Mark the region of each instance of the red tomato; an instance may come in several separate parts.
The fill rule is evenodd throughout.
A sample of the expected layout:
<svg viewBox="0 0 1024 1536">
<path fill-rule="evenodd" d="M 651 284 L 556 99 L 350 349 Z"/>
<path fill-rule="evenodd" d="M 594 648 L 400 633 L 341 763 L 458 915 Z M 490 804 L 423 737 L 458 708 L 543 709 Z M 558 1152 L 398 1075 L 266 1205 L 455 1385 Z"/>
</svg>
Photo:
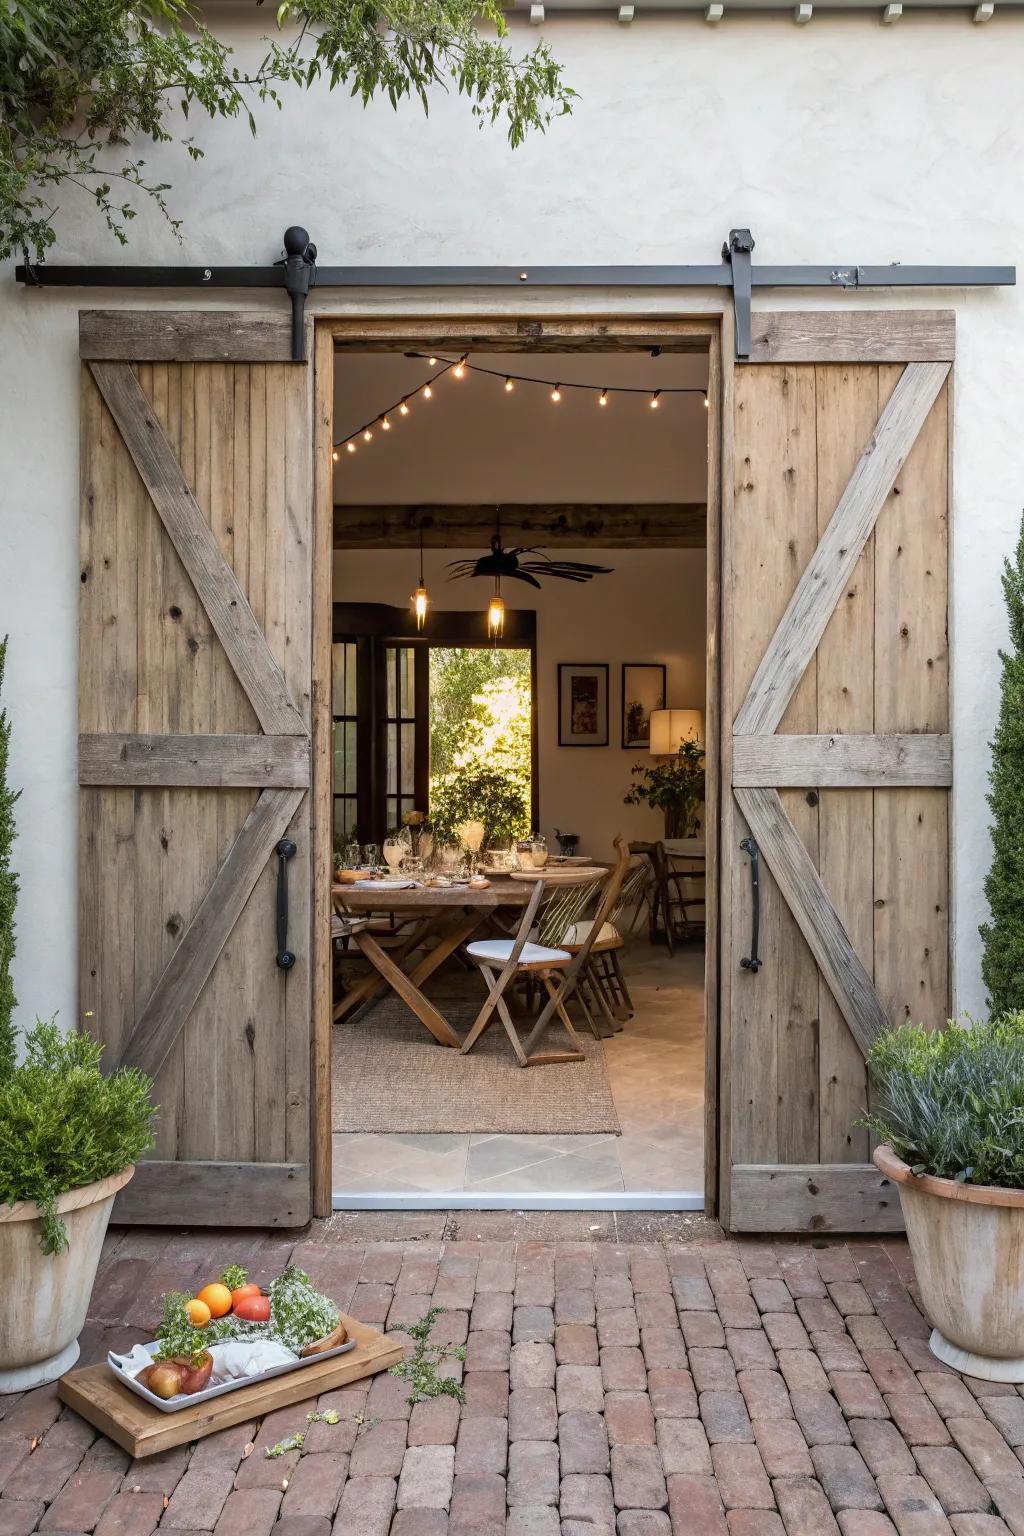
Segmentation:
<svg viewBox="0 0 1024 1536">
<path fill-rule="evenodd" d="M 271 1309 L 269 1297 L 257 1294 L 243 1297 L 234 1308 L 235 1315 L 243 1320 L 263 1323 L 269 1321 Z"/>
<path fill-rule="evenodd" d="M 242 1285 L 232 1290 L 231 1295 L 232 1308 L 236 1311 L 240 1301 L 246 1298 L 261 1295 L 260 1287 L 257 1284 L 249 1282 Z"/>
</svg>

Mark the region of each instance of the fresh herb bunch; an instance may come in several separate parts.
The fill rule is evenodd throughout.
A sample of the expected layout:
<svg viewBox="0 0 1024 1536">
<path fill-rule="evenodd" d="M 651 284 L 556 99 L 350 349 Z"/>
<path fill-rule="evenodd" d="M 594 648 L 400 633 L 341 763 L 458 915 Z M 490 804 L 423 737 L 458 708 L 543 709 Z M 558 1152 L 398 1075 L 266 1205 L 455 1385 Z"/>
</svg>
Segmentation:
<svg viewBox="0 0 1024 1536">
<path fill-rule="evenodd" d="M 150 1099 L 151 1081 L 135 1069 L 119 1069 L 105 1076 L 100 1071 L 102 1048 L 88 1033 L 63 1033 L 53 1021 L 38 1021 L 26 1038 L 26 1058 L 0 1084 L 0 1204 L 30 1199 L 39 1205 L 41 1216 L 40 1244 L 44 1252 L 56 1255 L 68 1247 L 67 1229 L 55 1206 L 60 1195 L 118 1173 L 153 1145 L 154 1108 Z"/>
<path fill-rule="evenodd" d="M 466 1357 L 466 1347 L 431 1342 L 430 1335 L 435 1321 L 446 1309 L 432 1306 L 423 1317 L 405 1330 L 414 1341 L 413 1353 L 389 1369 L 390 1373 L 408 1382 L 411 1388 L 407 1401 L 410 1405 L 442 1395 L 451 1396 L 463 1404 L 466 1400 L 464 1389 L 454 1378 L 440 1375 L 439 1368 L 448 1359 L 464 1361 Z"/>
<path fill-rule="evenodd" d="M 312 1286 L 309 1275 L 295 1266 L 290 1266 L 266 1288 L 271 1304 L 270 1324 L 245 1326 L 268 1329 L 269 1334 L 297 1354 L 308 1344 L 331 1333 L 339 1323 L 340 1313 L 336 1305 Z"/>
<path fill-rule="evenodd" d="M 248 1277 L 246 1269 L 242 1266 L 237 1264 L 230 1264 L 221 1273 L 220 1280 L 228 1289 L 233 1291 L 246 1284 Z"/>
<path fill-rule="evenodd" d="M 193 1326 L 187 1315 L 186 1304 L 192 1298 L 185 1292 L 171 1292 L 164 1296 L 164 1306 L 158 1341 L 158 1351 L 154 1358 L 158 1361 L 179 1358 L 188 1359 L 193 1368 L 198 1368 L 204 1353 L 212 1342 L 209 1329 L 200 1329 Z"/>
<path fill-rule="evenodd" d="M 943 1031 L 929 1031 L 917 1026 L 905 1026 L 880 1034 L 869 1051 L 868 1066 L 874 1091 L 871 1111 L 861 1122 L 886 1142 L 914 1171 L 981 1185 L 1024 1189 L 1024 1013 L 1010 1013 L 983 1023 L 952 1023 Z"/>
</svg>

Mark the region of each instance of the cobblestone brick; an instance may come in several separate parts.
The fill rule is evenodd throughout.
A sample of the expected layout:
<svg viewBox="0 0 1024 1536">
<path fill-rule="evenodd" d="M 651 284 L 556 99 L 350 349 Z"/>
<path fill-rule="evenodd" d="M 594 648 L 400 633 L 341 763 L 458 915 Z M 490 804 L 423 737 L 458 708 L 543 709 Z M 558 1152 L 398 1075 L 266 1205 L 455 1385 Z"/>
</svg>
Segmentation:
<svg viewBox="0 0 1024 1536">
<path fill-rule="evenodd" d="M 752 1428 L 743 1398 L 738 1391 L 708 1391 L 699 1395 L 699 1411 L 709 1440 L 712 1444 L 724 1441 L 753 1442 L 754 1437 Z"/>
<path fill-rule="evenodd" d="M 619 1513 L 616 1526 L 617 1536 L 671 1536 L 671 1525 L 668 1514 L 663 1511 L 649 1510 L 626 1510 Z"/>
<path fill-rule="evenodd" d="M 605 1390 L 644 1390 L 647 1383 L 647 1370 L 643 1354 L 638 1348 L 612 1346 L 600 1350 L 600 1370 Z"/>
<path fill-rule="evenodd" d="M 597 1315 L 597 1342 L 600 1347 L 637 1347 L 640 1342 L 640 1331 L 637 1312 L 634 1307 L 604 1310 Z M 674 1316 L 668 1326 L 674 1330 L 675 1326 Z"/>
<path fill-rule="evenodd" d="M 45 1530 L 88 1533 L 94 1529 L 107 1503 L 119 1489 L 122 1478 L 120 1467 L 100 1467 L 90 1469 L 81 1467 L 72 1474 L 48 1509 L 40 1524 L 40 1529 Z"/>
<path fill-rule="evenodd" d="M 556 1386 L 558 1412 L 583 1411 L 599 1412 L 603 1410 L 605 1386 L 603 1371 L 600 1366 L 567 1364 L 556 1366 Z"/>
<path fill-rule="evenodd" d="M 726 1332 L 726 1345 L 736 1370 L 747 1369 L 759 1369 L 772 1370 L 776 1368 L 777 1363 L 775 1354 L 764 1331 L 759 1328 L 742 1329 L 728 1328 Z"/>
<path fill-rule="evenodd" d="M 842 1536 L 897 1536 L 896 1529 L 887 1515 L 871 1511 L 857 1510 L 842 1511 L 837 1517 Z"/>
<path fill-rule="evenodd" d="M 777 1357 L 779 1366 L 790 1392 L 810 1392 L 827 1393 L 829 1389 L 828 1379 L 817 1357 L 811 1350 L 801 1351 L 780 1350 Z"/>
<path fill-rule="evenodd" d="M 1020 1464 L 989 1420 L 969 1418 L 949 1418 L 947 1427 L 954 1441 L 983 1482 L 988 1483 L 992 1478 L 1020 1476 Z"/>
<path fill-rule="evenodd" d="M 217 1469 L 205 1471 L 187 1471 L 172 1495 L 161 1522 L 161 1527 L 177 1527 L 189 1530 L 210 1531 L 214 1528 L 233 1486 L 234 1476 L 232 1469 Z"/>
<path fill-rule="evenodd" d="M 479 1476 L 505 1473 L 508 1457 L 508 1421 L 504 1418 L 485 1418 L 481 1417 L 463 1421 L 460 1425 L 457 1439 L 454 1466 L 459 1475 Z"/>
<path fill-rule="evenodd" d="M 493 1330 L 472 1330 L 467 1337 L 465 1366 L 467 1373 L 475 1371 L 509 1370 L 511 1342 L 509 1335 L 503 1330 Z"/>
<path fill-rule="evenodd" d="M 829 1382 L 846 1418 L 885 1418 L 889 1416 L 889 1412 L 875 1383 L 868 1373 L 862 1370 L 842 1370 L 829 1372 Z"/>
<path fill-rule="evenodd" d="M 655 1444 L 655 1420 L 649 1396 L 645 1393 L 623 1393 L 618 1392 L 608 1394 L 604 1402 L 605 1420 L 610 1444 Z"/>
<path fill-rule="evenodd" d="M 648 1369 L 665 1368 L 686 1369 L 688 1365 L 687 1354 L 681 1333 L 678 1329 L 656 1328 L 645 1328 L 641 1334 L 641 1346 Z"/>
<path fill-rule="evenodd" d="M 824 1369 L 829 1373 L 854 1371 L 864 1373 L 864 1364 L 859 1351 L 848 1334 L 833 1332 L 814 1332 L 810 1335 L 812 1347 Z"/>
<path fill-rule="evenodd" d="M 8 1498 L 0 1498 L 0 1536 L 27 1536 L 36 1529 L 45 1509 L 43 1500 L 19 1500 Z M 150 1530 L 154 1528 L 162 1508 L 162 1500 L 156 1516 Z"/>
<path fill-rule="evenodd" d="M 679 1475 L 666 1478 L 673 1536 L 728 1536 L 728 1527 L 723 1506 L 713 1477 L 701 1477 Z"/>
<path fill-rule="evenodd" d="M 294 1472 L 290 1477 L 280 1512 L 282 1519 L 311 1516 L 334 1516 L 349 1467 L 350 1457 L 346 1453 L 325 1453 L 303 1454 Z"/>
<path fill-rule="evenodd" d="M 454 1444 L 459 1426 L 461 1409 L 458 1400 L 450 1396 L 442 1395 L 414 1404 L 411 1409 L 407 1443 L 411 1446 Z"/>
<path fill-rule="evenodd" d="M 667 1419 L 658 1421 L 656 1435 L 665 1475 L 708 1475 L 713 1471 L 710 1449 L 704 1427 L 698 1419 Z"/>
<path fill-rule="evenodd" d="M 358 1436 L 350 1458 L 350 1475 L 354 1478 L 374 1477 L 381 1478 L 397 1478 L 400 1473 L 406 1448 L 408 1426 L 400 1420 L 390 1420 L 371 1426 Z"/>
<path fill-rule="evenodd" d="M 489 1259 L 482 1259 L 477 1272 L 476 1281 L 476 1292 L 477 1296 L 484 1292 L 505 1293 L 513 1293 L 515 1282 L 515 1268 L 513 1260 Z"/>
<path fill-rule="evenodd" d="M 845 1325 L 840 1314 L 829 1299 L 814 1297 L 801 1297 L 796 1302 L 797 1312 L 809 1333 L 823 1332 L 845 1333 Z"/>
<path fill-rule="evenodd" d="M 725 1331 L 717 1312 L 701 1311 L 686 1311 L 679 1313 L 678 1320 L 683 1337 L 688 1348 L 703 1347 L 723 1347 L 725 1343 Z"/>
<path fill-rule="evenodd" d="M 792 1418 L 792 1408 L 789 1394 L 782 1376 L 774 1370 L 740 1370 L 737 1379 L 739 1388 L 743 1396 L 751 1420 Z"/>
<path fill-rule="evenodd" d="M 678 1323 L 678 1315 L 674 1299 L 667 1290 L 641 1293 L 637 1295 L 635 1303 L 635 1314 L 640 1327 L 675 1327 Z"/>
<path fill-rule="evenodd" d="M 884 1401 L 892 1418 L 910 1446 L 948 1444 L 950 1437 L 945 1425 L 927 1396 L 920 1391 L 906 1393 L 896 1392 L 886 1394 Z"/>
<path fill-rule="evenodd" d="M 393 1377 L 387 1371 L 373 1376 L 367 1397 L 364 1412 L 367 1419 L 374 1418 L 391 1421 L 409 1421 L 411 1406 L 408 1400 L 410 1391 L 409 1384 L 398 1377 Z"/>
<path fill-rule="evenodd" d="M 453 1488 L 448 1530 L 449 1536 L 504 1536 L 506 1513 L 506 1487 L 504 1478 L 493 1475 L 488 1477 L 456 1477 Z M 336 1529 L 332 1536 L 339 1536 Z"/>
<path fill-rule="evenodd" d="M 555 1302 L 555 1319 L 558 1324 L 576 1323 L 591 1324 L 595 1323 L 595 1292 L 591 1289 L 556 1289 Z"/>
<path fill-rule="evenodd" d="M 461 1418 L 501 1416 L 507 1413 L 509 1394 L 509 1373 L 501 1371 L 477 1371 L 465 1373 L 463 1384 L 466 1400 L 461 1409 Z"/>
<path fill-rule="evenodd" d="M 1012 1447 L 1024 1446 L 1024 1400 L 1019 1396 L 983 1396 L 978 1399 L 979 1405 L 996 1426 L 1003 1437 Z"/>
<path fill-rule="evenodd" d="M 896 1427 L 889 1420 L 850 1420 L 850 1429 L 856 1444 L 871 1472 L 876 1478 L 885 1474 L 908 1475 L 915 1471 L 915 1463 L 910 1451 Z"/>
<path fill-rule="evenodd" d="M 921 1392 L 921 1388 L 914 1373 L 898 1351 L 890 1350 L 867 1350 L 861 1352 L 864 1363 L 883 1395 L 890 1393 Z"/>
<path fill-rule="evenodd" d="M 661 1509 L 666 1507 L 668 1500 L 667 1489 L 660 1457 L 654 1445 L 618 1444 L 611 1447 L 611 1475 L 615 1504 L 620 1508 L 634 1508 Z"/>
<path fill-rule="evenodd" d="M 794 1391 L 790 1394 L 794 1414 L 809 1445 L 826 1444 L 849 1444 L 852 1438 L 850 1430 L 836 1401 L 829 1393 Z"/>
<path fill-rule="evenodd" d="M 536 1388 L 518 1389 L 510 1395 L 508 1409 L 508 1427 L 509 1439 L 553 1440 L 557 1432 L 557 1414 L 556 1393 L 550 1389 Z"/>
<path fill-rule="evenodd" d="M 520 1388 L 553 1388 L 555 1384 L 556 1357 L 554 1348 L 550 1344 L 540 1343 L 517 1344 L 512 1350 L 509 1368 L 511 1386 L 514 1391 Z"/>
<path fill-rule="evenodd" d="M 812 1476 L 813 1469 L 808 1448 L 798 1425 L 791 1420 L 763 1420 L 754 1425 L 757 1448 L 770 1478 Z"/>
<path fill-rule="evenodd" d="M 343 1489 L 337 1518 L 331 1536 L 388 1536 L 396 1500 L 397 1484 L 393 1477 L 359 1476 L 350 1476 Z"/>
<path fill-rule="evenodd" d="M 947 1514 L 966 1512 L 987 1513 L 991 1507 L 991 1498 L 960 1451 L 951 1445 L 918 1447 L 914 1453 L 918 1468 Z"/>
<path fill-rule="evenodd" d="M 918 1373 L 918 1381 L 943 1420 L 952 1417 L 983 1417 L 984 1413 L 978 1402 L 956 1375 L 944 1371 Z"/>
<path fill-rule="evenodd" d="M 697 1395 L 689 1371 L 681 1368 L 654 1368 L 648 1373 L 647 1384 L 656 1418 L 692 1418 L 698 1415 Z"/>
<path fill-rule="evenodd" d="M 568 1474 L 561 1479 L 559 1505 L 562 1518 L 598 1526 L 605 1524 L 614 1526 L 615 1514 L 611 1478 L 606 1474 Z"/>
<path fill-rule="evenodd" d="M 852 1445 L 829 1444 L 813 1446 L 810 1453 L 815 1472 L 834 1511 L 852 1508 L 880 1511 L 883 1507 L 876 1485 L 859 1451 Z"/>
<path fill-rule="evenodd" d="M 561 1528 L 558 1509 L 553 1506 L 535 1505 L 519 1505 L 509 1510 L 506 1525 L 506 1536 L 560 1536 Z"/>
<path fill-rule="evenodd" d="M 558 1364 L 599 1364 L 599 1351 L 597 1330 L 593 1325 L 579 1324 L 565 1324 L 557 1327 L 555 1333 L 555 1356 Z M 624 1338 L 620 1339 L 609 1339 L 607 1343 L 636 1343 L 636 1339 Z"/>
<path fill-rule="evenodd" d="M 390 1536 L 446 1536 L 448 1529 L 448 1518 L 446 1510 L 420 1507 L 411 1507 L 397 1511 L 391 1525 Z"/>
<path fill-rule="evenodd" d="M 559 1415 L 558 1438 L 562 1477 L 572 1473 L 607 1473 L 609 1466 L 609 1451 L 607 1429 L 601 1414 L 582 1412 L 570 1412 Z"/>
<path fill-rule="evenodd" d="M 950 1524 L 957 1536 L 1010 1536 L 1009 1528 L 998 1515 L 962 1514 L 950 1517 Z"/>
<path fill-rule="evenodd" d="M 837 1536 L 839 1528 L 823 1490 L 814 1479 L 802 1477 L 774 1479 L 772 1487 L 788 1536 Z"/>
<path fill-rule="evenodd" d="M 757 1328 L 761 1326 L 760 1314 L 753 1296 L 731 1292 L 716 1295 L 716 1303 L 719 1317 L 726 1328 Z"/>
<path fill-rule="evenodd" d="M 632 1305 L 634 1300 L 634 1289 L 627 1275 L 610 1273 L 597 1275 L 595 1282 L 595 1302 L 599 1308 L 613 1308 Z"/>
<path fill-rule="evenodd" d="M 553 1343 L 555 1334 L 555 1321 L 553 1308 L 544 1306 L 517 1306 L 513 1312 L 512 1344 L 537 1341 Z"/>
<path fill-rule="evenodd" d="M 721 1499 L 727 1510 L 742 1508 L 770 1510 L 775 1509 L 775 1499 L 760 1455 L 756 1446 L 741 1444 L 720 1444 L 712 1447 L 712 1461 Z"/>
<path fill-rule="evenodd" d="M 761 1319 L 761 1324 L 773 1348 L 777 1351 L 808 1351 L 810 1347 L 810 1337 L 796 1313 L 774 1312 L 764 1314 Z"/>
<path fill-rule="evenodd" d="M 688 1352 L 691 1374 L 698 1394 L 708 1391 L 735 1391 L 737 1388 L 735 1367 L 729 1354 L 723 1349 L 690 1348 Z"/>
<path fill-rule="evenodd" d="M 700 1310 L 715 1311 L 715 1303 L 711 1288 L 704 1275 L 684 1276 L 673 1276 L 671 1287 L 679 1311 Z"/>
<path fill-rule="evenodd" d="M 215 1528 L 215 1536 L 269 1536 L 276 1522 L 282 1499 L 281 1491 L 270 1488 L 253 1487 L 234 1490 L 229 1494 Z"/>
<path fill-rule="evenodd" d="M 894 1348 L 894 1341 L 880 1318 L 854 1314 L 846 1319 L 846 1328 L 860 1351 Z"/>
<path fill-rule="evenodd" d="M 431 1445 L 408 1448 L 404 1459 L 397 1491 L 397 1504 L 399 1509 L 409 1508 L 448 1509 L 450 1503 L 455 1470 L 456 1452 L 452 1446 Z"/>
<path fill-rule="evenodd" d="M 96 1536 L 150 1536 L 157 1526 L 163 1513 L 163 1496 L 158 1493 L 135 1493 L 121 1491 L 107 1504 L 96 1527 Z M 15 1536 L 12 1531 L 6 1536 Z"/>
<path fill-rule="evenodd" d="M 559 1485 L 559 1449 L 553 1442 L 519 1441 L 509 1447 L 507 1494 L 509 1505 L 524 1504 L 557 1504 Z"/>
<path fill-rule="evenodd" d="M 783 1280 L 770 1278 L 755 1278 L 750 1281 L 750 1292 L 761 1313 L 795 1313 L 795 1302 L 788 1288 Z"/>
<path fill-rule="evenodd" d="M 925 1481 L 917 1476 L 888 1475 L 878 1478 L 878 1486 L 888 1512 L 901 1536 L 949 1536 L 951 1528 L 937 1500 Z"/>
</svg>

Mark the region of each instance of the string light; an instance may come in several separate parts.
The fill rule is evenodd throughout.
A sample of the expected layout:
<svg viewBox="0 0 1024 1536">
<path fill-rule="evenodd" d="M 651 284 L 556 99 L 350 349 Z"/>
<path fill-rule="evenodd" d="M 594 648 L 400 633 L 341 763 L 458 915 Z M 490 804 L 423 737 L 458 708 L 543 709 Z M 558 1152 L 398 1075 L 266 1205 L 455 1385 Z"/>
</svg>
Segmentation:
<svg viewBox="0 0 1024 1536">
<path fill-rule="evenodd" d="M 651 410 L 659 408 L 661 395 L 701 395 L 705 409 L 711 408 L 706 386 L 666 386 L 652 391 L 641 386 L 601 386 L 583 382 L 572 381 L 565 385 L 533 375 L 511 374 L 468 361 L 468 353 L 456 358 L 442 358 L 417 352 L 406 352 L 407 357 L 426 361 L 438 370 L 414 392 L 427 400 L 433 399 L 435 383 L 450 371 L 461 380 L 470 371 L 503 380 L 505 393 L 513 393 L 517 383 L 538 385 L 550 389 L 550 400 L 557 405 L 563 399 L 563 389 L 589 391 L 597 395 L 599 405 L 606 408 L 613 394 L 646 395 Z M 404 418 L 411 413 L 407 395 L 349 435 L 336 441 L 332 446 L 332 458 L 337 462 L 342 446 L 349 452 L 355 452 L 354 439 L 372 440 L 374 427 L 379 425 L 382 431 L 390 431 L 392 426 L 389 416 L 393 412 Z"/>
<path fill-rule="evenodd" d="M 419 583 L 410 600 L 412 605 L 418 631 L 423 631 L 430 599 L 425 585 L 424 572 L 423 529 L 421 524 L 420 531 L 420 554 Z"/>
</svg>

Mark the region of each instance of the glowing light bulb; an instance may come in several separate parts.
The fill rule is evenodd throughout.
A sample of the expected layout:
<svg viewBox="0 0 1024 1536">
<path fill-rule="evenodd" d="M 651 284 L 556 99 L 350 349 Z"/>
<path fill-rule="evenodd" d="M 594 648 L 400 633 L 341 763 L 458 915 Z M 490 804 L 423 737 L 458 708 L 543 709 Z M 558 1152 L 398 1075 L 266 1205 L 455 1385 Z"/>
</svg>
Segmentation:
<svg viewBox="0 0 1024 1536">
<path fill-rule="evenodd" d="M 465 374 L 465 358 L 461 358 L 453 370 L 455 378 L 462 379 Z"/>
<path fill-rule="evenodd" d="M 370 428 L 368 427 L 363 430 L 362 436 L 364 441 L 368 442 L 372 440 L 373 434 Z"/>
<path fill-rule="evenodd" d="M 431 386 L 428 384 L 424 386 L 422 393 L 425 399 L 431 399 L 433 392 Z"/>
<path fill-rule="evenodd" d="M 421 582 L 411 597 L 411 601 L 418 631 L 423 631 L 430 599 L 427 590 Z"/>
<path fill-rule="evenodd" d="M 335 463 L 339 460 L 339 454 L 336 448 L 332 452 L 332 458 Z"/>
<path fill-rule="evenodd" d="M 428 360 L 430 366 L 436 366 L 437 362 L 437 357 L 431 356 Z"/>
<path fill-rule="evenodd" d="M 350 441 L 346 443 L 346 448 L 348 453 L 353 454 L 356 452 L 356 446 L 354 442 Z"/>
<path fill-rule="evenodd" d="M 557 384 L 552 391 L 550 397 L 553 402 L 556 403 L 560 402 L 561 398 L 560 384 Z"/>
<path fill-rule="evenodd" d="M 403 416 L 407 416 L 409 413 L 409 407 L 405 400 L 401 400 L 399 407 L 399 413 Z"/>
<path fill-rule="evenodd" d="M 391 424 L 387 416 L 385 415 L 380 418 L 380 423 L 382 431 L 389 431 L 391 428 Z"/>
<path fill-rule="evenodd" d="M 599 397 L 599 405 L 603 406 L 607 406 L 608 402 L 608 393 L 607 389 L 603 389 Z"/>
<path fill-rule="evenodd" d="M 661 391 L 657 389 L 654 393 L 649 403 L 651 409 L 657 409 L 659 406 L 659 398 Z"/>
<path fill-rule="evenodd" d="M 709 410 L 709 399 L 706 394 L 703 399 L 704 408 Z"/>
<path fill-rule="evenodd" d="M 505 612 L 505 604 L 503 598 L 497 593 L 491 598 L 487 612 L 487 628 L 489 637 L 495 641 L 503 635 Z"/>
<path fill-rule="evenodd" d="M 514 381 L 510 378 L 506 378 L 504 387 L 506 392 L 512 392 L 514 388 Z"/>
</svg>

